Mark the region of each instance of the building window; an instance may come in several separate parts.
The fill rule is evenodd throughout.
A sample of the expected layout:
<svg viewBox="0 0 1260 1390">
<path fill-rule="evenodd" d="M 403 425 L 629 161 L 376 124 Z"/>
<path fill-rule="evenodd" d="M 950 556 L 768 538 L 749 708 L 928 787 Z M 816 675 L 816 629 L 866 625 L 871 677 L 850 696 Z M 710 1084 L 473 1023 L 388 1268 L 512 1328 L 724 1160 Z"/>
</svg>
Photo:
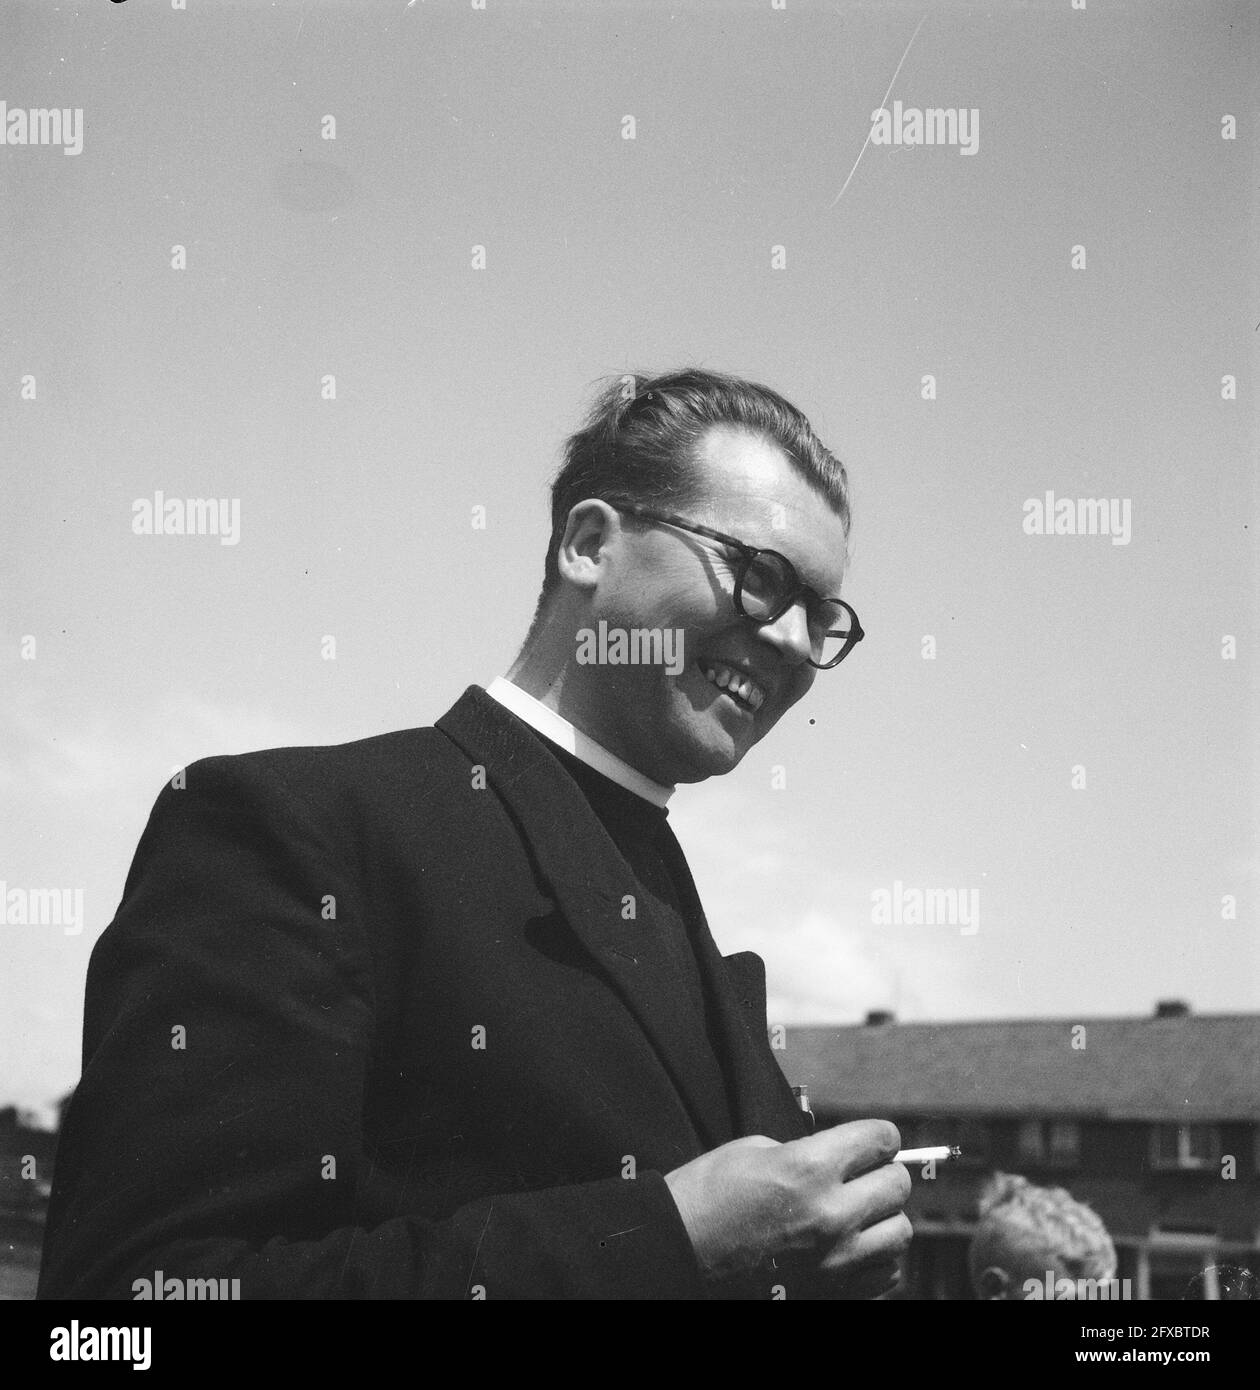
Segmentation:
<svg viewBox="0 0 1260 1390">
<path fill-rule="evenodd" d="M 1037 1120 L 1022 1121 L 1018 1137 L 1018 1151 L 1021 1161 L 1034 1165 L 1070 1167 L 1078 1164 L 1080 1153 L 1080 1127 L 1077 1122 L 1066 1120 Z"/>
<path fill-rule="evenodd" d="M 946 1141 L 960 1146 L 962 1152 L 959 1163 L 965 1166 L 987 1166 L 990 1161 L 991 1140 L 989 1126 L 984 1122 L 973 1120 L 962 1120 L 947 1128 L 950 1136 Z"/>
<path fill-rule="evenodd" d="M 1049 1127 L 1048 1157 L 1052 1164 L 1073 1166 L 1078 1163 L 1080 1155 L 1080 1125 L 1072 1121 L 1051 1121 Z"/>
<path fill-rule="evenodd" d="M 921 1137 L 924 1131 L 923 1121 L 915 1117 L 893 1116 L 893 1121 L 897 1126 L 899 1132 L 902 1148 L 926 1147 L 929 1141 L 924 1141 Z"/>
<path fill-rule="evenodd" d="M 1161 1124 L 1154 1126 L 1152 1136 L 1152 1165 L 1159 1169 L 1201 1169 L 1214 1167 L 1220 1159 L 1220 1135 L 1217 1126 L 1198 1124 L 1183 1125 Z"/>
<path fill-rule="evenodd" d="M 1041 1120 L 1026 1120 L 1021 1122 L 1018 1138 L 1018 1152 L 1020 1160 L 1026 1163 L 1039 1164 L 1044 1160 L 1043 1126 Z"/>
</svg>

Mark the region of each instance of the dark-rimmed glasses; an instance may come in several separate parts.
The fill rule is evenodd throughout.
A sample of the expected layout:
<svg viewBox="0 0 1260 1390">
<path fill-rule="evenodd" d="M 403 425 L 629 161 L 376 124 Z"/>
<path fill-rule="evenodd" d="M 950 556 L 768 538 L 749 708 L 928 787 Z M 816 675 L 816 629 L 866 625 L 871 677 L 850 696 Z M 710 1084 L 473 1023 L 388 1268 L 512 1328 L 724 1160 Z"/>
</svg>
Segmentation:
<svg viewBox="0 0 1260 1390">
<path fill-rule="evenodd" d="M 734 602 L 738 613 L 759 626 L 774 622 L 803 596 L 805 600 L 811 648 L 810 665 L 821 670 L 832 669 L 843 661 L 865 634 L 852 607 L 841 599 L 821 596 L 816 590 L 802 583 L 792 563 L 777 551 L 753 547 L 724 533 L 636 504 L 609 503 L 619 512 L 680 529 L 713 540 L 737 552 L 739 558 L 734 567 Z"/>
</svg>

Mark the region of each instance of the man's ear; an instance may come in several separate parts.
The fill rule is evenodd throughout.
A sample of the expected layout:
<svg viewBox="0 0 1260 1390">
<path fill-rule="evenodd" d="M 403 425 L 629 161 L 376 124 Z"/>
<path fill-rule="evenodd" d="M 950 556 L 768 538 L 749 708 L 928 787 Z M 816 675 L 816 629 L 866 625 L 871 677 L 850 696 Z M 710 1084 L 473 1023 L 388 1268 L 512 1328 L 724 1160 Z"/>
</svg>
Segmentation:
<svg viewBox="0 0 1260 1390">
<path fill-rule="evenodd" d="M 987 1266 L 977 1279 L 977 1298 L 984 1301 L 1005 1300 L 1010 1297 L 1011 1279 L 1006 1271 L 996 1266 Z"/>
<path fill-rule="evenodd" d="M 556 563 L 561 577 L 568 582 L 587 589 L 594 587 L 597 578 L 601 552 L 609 537 L 619 528 L 619 516 L 612 507 L 599 499 L 584 499 L 570 509 L 565 530 L 557 550 Z"/>
</svg>

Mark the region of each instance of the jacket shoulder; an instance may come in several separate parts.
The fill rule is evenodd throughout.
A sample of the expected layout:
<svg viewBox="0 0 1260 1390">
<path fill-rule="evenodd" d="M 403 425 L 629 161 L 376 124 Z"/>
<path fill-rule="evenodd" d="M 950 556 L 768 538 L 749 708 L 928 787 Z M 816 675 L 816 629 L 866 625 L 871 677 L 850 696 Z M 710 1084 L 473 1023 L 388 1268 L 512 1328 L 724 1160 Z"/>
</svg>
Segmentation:
<svg viewBox="0 0 1260 1390">
<path fill-rule="evenodd" d="M 178 819 L 244 815 L 271 823 L 305 822 L 318 837 L 341 841 L 351 826 L 360 834 L 370 834 L 372 826 L 406 821 L 415 826 L 451 803 L 452 795 L 469 787 L 469 757 L 438 728 L 427 726 L 394 731 L 339 744 L 283 747 L 202 758 L 191 763 L 161 789 L 150 816 L 150 826 Z"/>
<path fill-rule="evenodd" d="M 316 803 L 322 800 L 337 801 L 358 789 L 382 791 L 423 778 L 463 775 L 468 759 L 438 728 L 427 726 L 389 732 L 339 744 L 282 747 L 201 758 L 184 769 L 188 786 L 227 783 L 282 783 Z"/>
</svg>

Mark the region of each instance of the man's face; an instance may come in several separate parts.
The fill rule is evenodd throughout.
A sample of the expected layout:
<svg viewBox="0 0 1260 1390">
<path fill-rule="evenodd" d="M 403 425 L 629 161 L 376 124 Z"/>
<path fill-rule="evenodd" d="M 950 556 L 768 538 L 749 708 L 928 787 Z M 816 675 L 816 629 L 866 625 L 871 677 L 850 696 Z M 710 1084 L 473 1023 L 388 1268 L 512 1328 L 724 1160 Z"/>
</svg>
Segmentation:
<svg viewBox="0 0 1260 1390">
<path fill-rule="evenodd" d="M 808 663 L 810 645 L 803 600 L 771 624 L 755 625 L 738 612 L 733 602 L 734 570 L 739 558 L 716 542 L 666 525 L 629 523 L 625 516 L 601 549 L 587 620 L 594 628 L 602 618 L 611 627 L 681 629 L 683 668 L 673 675 L 662 665 L 608 665 L 584 667 L 576 706 L 589 733 L 644 774 L 661 783 L 693 782 L 730 771 L 809 689 L 817 673 Z M 716 427 L 705 438 L 696 464 L 703 503 L 653 508 L 723 532 L 754 547 L 777 550 L 792 563 L 801 579 L 824 597 L 839 597 L 846 553 L 842 520 L 769 439 L 731 428 Z M 749 701 L 724 691 L 713 678 L 731 670 L 751 679 L 757 689 Z"/>
</svg>

